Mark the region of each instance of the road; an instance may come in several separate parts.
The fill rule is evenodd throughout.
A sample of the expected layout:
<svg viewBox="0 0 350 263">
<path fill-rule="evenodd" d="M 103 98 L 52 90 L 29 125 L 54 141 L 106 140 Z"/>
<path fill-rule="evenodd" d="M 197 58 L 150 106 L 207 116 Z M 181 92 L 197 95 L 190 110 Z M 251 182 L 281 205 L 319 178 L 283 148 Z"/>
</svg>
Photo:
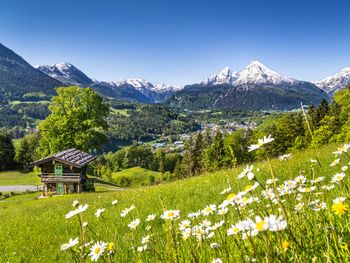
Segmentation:
<svg viewBox="0 0 350 263">
<path fill-rule="evenodd" d="M 0 186 L 0 192 L 12 192 L 10 191 L 17 192 L 34 191 L 38 191 L 42 190 L 42 186 L 26 185 L 13 185 L 11 186 Z"/>
</svg>

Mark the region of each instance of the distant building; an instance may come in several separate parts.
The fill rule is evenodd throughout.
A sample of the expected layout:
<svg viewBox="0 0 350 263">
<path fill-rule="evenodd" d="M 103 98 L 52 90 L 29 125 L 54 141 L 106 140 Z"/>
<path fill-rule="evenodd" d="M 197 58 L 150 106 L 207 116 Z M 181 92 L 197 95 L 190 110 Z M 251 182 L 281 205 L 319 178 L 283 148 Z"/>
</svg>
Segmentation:
<svg viewBox="0 0 350 263">
<path fill-rule="evenodd" d="M 184 146 L 184 142 L 180 141 L 175 141 L 173 144 L 177 147 L 183 147 Z"/>
<path fill-rule="evenodd" d="M 160 142 L 162 143 L 156 143 L 152 144 L 152 147 L 156 149 L 165 147 L 166 143 L 164 142 Z"/>
<path fill-rule="evenodd" d="M 44 184 L 43 191 L 43 196 L 50 192 L 61 195 L 69 193 L 79 193 L 85 191 L 87 182 L 88 183 L 94 184 L 86 175 L 87 164 L 94 160 L 94 156 L 77 149 L 71 149 L 63 151 L 56 154 L 34 162 L 29 165 L 33 167 L 37 166 L 41 168 L 40 178 L 42 183 Z"/>
</svg>

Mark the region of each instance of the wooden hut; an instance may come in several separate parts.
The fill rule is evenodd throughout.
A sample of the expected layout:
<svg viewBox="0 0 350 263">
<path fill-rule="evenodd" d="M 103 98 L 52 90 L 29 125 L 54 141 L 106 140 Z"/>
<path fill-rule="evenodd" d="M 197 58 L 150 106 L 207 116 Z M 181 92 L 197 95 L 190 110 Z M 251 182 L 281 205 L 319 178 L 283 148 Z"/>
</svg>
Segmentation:
<svg viewBox="0 0 350 263">
<path fill-rule="evenodd" d="M 86 172 L 87 164 L 94 160 L 94 156 L 77 149 L 70 149 L 59 152 L 53 155 L 31 163 L 31 167 L 37 166 L 41 168 L 40 178 L 43 185 L 43 195 L 45 195 L 49 192 L 61 195 L 69 193 L 79 193 L 87 190 L 88 185 L 93 186 L 93 182 L 86 176 Z"/>
</svg>

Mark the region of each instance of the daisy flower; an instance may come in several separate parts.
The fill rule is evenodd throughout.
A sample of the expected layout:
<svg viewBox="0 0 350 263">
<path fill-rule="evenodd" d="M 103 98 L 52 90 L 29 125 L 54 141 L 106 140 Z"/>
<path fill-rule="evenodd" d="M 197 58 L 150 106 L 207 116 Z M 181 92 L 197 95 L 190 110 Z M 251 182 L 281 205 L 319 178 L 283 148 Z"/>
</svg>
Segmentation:
<svg viewBox="0 0 350 263">
<path fill-rule="evenodd" d="M 181 234 L 183 239 L 186 240 L 191 236 L 191 232 L 192 232 L 190 228 L 187 228 L 183 230 Z"/>
<path fill-rule="evenodd" d="M 207 206 L 201 211 L 204 216 L 206 216 L 213 213 L 216 209 L 216 205 L 212 204 Z"/>
<path fill-rule="evenodd" d="M 145 244 L 149 243 L 150 239 L 150 235 L 146 235 L 148 236 L 142 238 L 142 242 L 140 243 Z"/>
<path fill-rule="evenodd" d="M 79 205 L 79 207 L 77 209 L 73 210 L 66 214 L 65 218 L 67 219 L 72 217 L 78 214 L 82 213 L 87 210 L 87 209 L 89 205 L 87 204 L 83 205 L 85 206 Z"/>
<path fill-rule="evenodd" d="M 219 258 L 215 258 L 217 259 L 213 259 L 212 262 L 213 263 L 223 263 L 223 261 Z"/>
<path fill-rule="evenodd" d="M 220 246 L 220 244 L 216 243 L 210 243 L 210 247 L 213 249 L 219 248 Z"/>
<path fill-rule="evenodd" d="M 301 210 L 304 206 L 304 202 L 300 202 L 302 203 L 298 203 L 295 207 L 295 210 L 299 212 L 300 210 L 301 212 Z"/>
<path fill-rule="evenodd" d="M 248 180 L 252 180 L 254 177 L 254 173 L 252 172 L 253 168 L 253 165 L 247 165 L 246 167 L 238 176 L 239 179 L 245 177 L 243 176 L 247 176 Z"/>
<path fill-rule="evenodd" d="M 138 218 L 132 221 L 128 224 L 128 227 L 133 230 L 137 228 L 136 227 L 140 224 L 140 220 Z"/>
<path fill-rule="evenodd" d="M 109 244 L 101 241 L 99 242 L 97 242 L 91 247 L 89 256 L 90 256 L 91 261 L 92 261 L 96 262 L 103 253 L 107 247 L 108 245 Z"/>
<path fill-rule="evenodd" d="M 265 135 L 263 139 L 258 139 L 258 143 L 256 144 L 254 144 L 250 146 L 248 146 L 248 152 L 250 152 L 258 149 L 265 144 L 269 143 L 275 140 L 271 137 L 271 133 L 267 138 Z"/>
<path fill-rule="evenodd" d="M 254 227 L 254 229 L 260 232 L 263 231 L 267 230 L 269 227 L 269 221 L 267 221 L 265 217 L 265 219 L 263 219 L 259 216 L 256 216 Z"/>
<path fill-rule="evenodd" d="M 225 207 L 218 210 L 218 215 L 224 215 L 228 213 L 228 209 L 229 208 Z"/>
<path fill-rule="evenodd" d="M 272 232 L 283 230 L 287 227 L 287 221 L 282 218 L 284 217 L 280 216 L 278 218 L 274 215 L 270 215 L 270 216 L 264 219 L 267 221 L 268 221 L 269 227 L 269 231 L 274 231 Z"/>
<path fill-rule="evenodd" d="M 336 165 L 339 164 L 340 160 L 339 158 L 335 160 L 330 164 L 331 167 Z"/>
<path fill-rule="evenodd" d="M 199 211 L 190 213 L 188 214 L 188 218 L 192 219 L 195 218 L 199 217 L 201 214 L 200 209 Z"/>
<path fill-rule="evenodd" d="M 302 188 L 304 187 L 300 187 L 299 186 L 298 191 L 304 193 L 308 193 L 313 191 L 318 187 L 314 186 L 310 186 L 312 187 L 306 187 Z"/>
<path fill-rule="evenodd" d="M 345 173 L 339 173 L 335 174 L 332 178 L 331 182 L 334 183 L 338 183 L 345 177 Z"/>
<path fill-rule="evenodd" d="M 345 144 L 337 149 L 338 150 L 333 153 L 337 156 L 343 153 L 346 153 L 350 147 L 350 143 L 347 143 Z"/>
<path fill-rule="evenodd" d="M 146 250 L 147 250 L 147 244 L 143 245 L 145 246 L 139 246 L 137 249 L 138 252 L 140 253 Z"/>
<path fill-rule="evenodd" d="M 231 187 L 229 187 L 225 189 L 219 194 L 223 195 L 231 191 Z"/>
<path fill-rule="evenodd" d="M 168 211 L 164 211 L 163 215 L 161 217 L 162 219 L 167 220 L 172 220 L 176 219 L 180 217 L 180 210 L 166 210 Z"/>
<path fill-rule="evenodd" d="M 289 160 L 287 159 L 291 158 L 292 154 L 285 154 L 281 156 L 279 156 L 279 160 L 284 161 Z"/>
<path fill-rule="evenodd" d="M 96 213 L 95 214 L 96 217 L 99 218 L 105 210 L 105 208 L 100 208 L 102 209 L 97 209 Z"/>
<path fill-rule="evenodd" d="M 243 228 L 241 224 L 237 223 L 238 224 L 232 225 L 231 226 L 227 231 L 227 235 L 229 236 L 234 235 L 238 233 L 243 230 Z"/>
<path fill-rule="evenodd" d="M 69 242 L 65 244 L 62 244 L 60 248 L 62 252 L 63 251 L 66 250 L 78 244 L 79 243 L 79 239 L 78 237 L 74 239 L 70 238 Z"/>
<path fill-rule="evenodd" d="M 247 193 L 252 191 L 258 187 L 259 185 L 259 183 L 255 182 L 254 185 L 249 185 L 245 186 L 244 192 L 245 191 Z"/>
<path fill-rule="evenodd" d="M 75 207 L 79 205 L 79 201 L 75 200 L 74 202 L 73 200 L 72 206 Z"/>
<path fill-rule="evenodd" d="M 155 214 L 151 214 L 147 216 L 146 221 L 153 221 L 156 217 L 156 215 Z"/>
<path fill-rule="evenodd" d="M 183 231 L 184 230 L 190 227 L 191 222 L 189 220 L 186 220 L 182 221 L 179 225 L 179 230 Z"/>
<path fill-rule="evenodd" d="M 126 208 L 123 210 L 122 211 L 120 215 L 122 216 L 120 217 L 125 217 L 128 213 L 134 209 L 136 208 L 134 207 L 136 206 L 132 205 L 128 208 Z"/>
<path fill-rule="evenodd" d="M 116 205 L 118 202 L 118 200 L 114 200 L 113 202 L 112 200 L 112 205 Z"/>
</svg>

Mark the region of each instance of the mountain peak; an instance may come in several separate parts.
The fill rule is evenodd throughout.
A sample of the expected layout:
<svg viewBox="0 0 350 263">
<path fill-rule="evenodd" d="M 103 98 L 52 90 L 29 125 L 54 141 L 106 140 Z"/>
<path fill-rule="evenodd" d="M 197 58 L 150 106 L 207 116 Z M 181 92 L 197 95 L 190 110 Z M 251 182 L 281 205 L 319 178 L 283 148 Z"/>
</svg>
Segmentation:
<svg viewBox="0 0 350 263">
<path fill-rule="evenodd" d="M 229 84 L 233 84 L 233 82 L 237 79 L 237 75 L 238 76 L 236 71 L 231 71 L 231 69 L 230 68 L 226 66 L 217 74 L 202 81 L 201 84 L 208 85 L 212 85 Z"/>
<path fill-rule="evenodd" d="M 52 77 L 64 83 L 72 85 L 79 85 L 86 86 L 94 82 L 81 71 L 73 65 L 69 63 L 65 62 L 62 63 L 50 65 L 41 65 L 35 66 L 35 68 Z"/>
<path fill-rule="evenodd" d="M 317 81 L 314 82 L 318 87 L 330 94 L 334 93 L 339 90 L 350 84 L 350 67 L 346 67 L 339 71 L 339 72 L 324 79 Z"/>
<path fill-rule="evenodd" d="M 341 72 L 350 73 L 350 67 L 346 67 L 342 69 Z"/>
<path fill-rule="evenodd" d="M 239 78 L 235 81 L 234 85 L 250 84 L 276 84 L 289 83 L 289 84 L 293 83 L 293 80 L 282 75 L 270 69 L 260 62 L 254 59 L 251 63 L 246 66 L 244 70 L 239 73 Z"/>
</svg>

